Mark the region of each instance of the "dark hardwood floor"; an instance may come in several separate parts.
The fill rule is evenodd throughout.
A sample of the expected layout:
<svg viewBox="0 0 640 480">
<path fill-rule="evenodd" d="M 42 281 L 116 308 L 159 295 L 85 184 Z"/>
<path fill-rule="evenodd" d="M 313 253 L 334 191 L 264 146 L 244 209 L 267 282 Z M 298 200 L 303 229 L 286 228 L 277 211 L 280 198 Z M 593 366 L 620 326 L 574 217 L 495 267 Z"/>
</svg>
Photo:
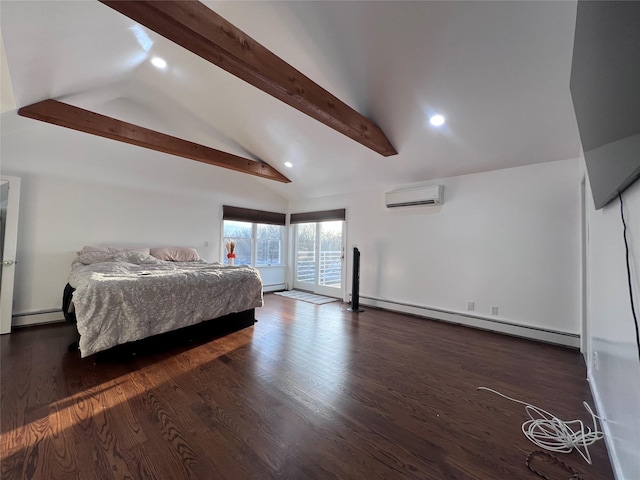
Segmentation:
<svg viewBox="0 0 640 480">
<path fill-rule="evenodd" d="M 66 350 L 74 335 L 73 327 L 62 324 L 17 330 L 1 340 L 1 479 L 272 479 L 434 479 L 514 480 L 538 478 L 525 467 L 525 457 L 537 448 L 524 437 L 519 427 L 526 418 L 524 407 L 475 388 L 483 385 L 537 405 L 568 421 L 578 418 L 591 424 L 581 401 L 593 403 L 585 377 L 585 366 L 577 351 L 418 318 L 370 309 L 357 315 L 346 311 L 347 305 L 332 303 L 320 306 L 266 294 L 264 308 L 256 310 L 257 325 L 216 339 L 201 335 L 192 342 L 179 341 L 130 355 L 108 357 L 97 363 Z M 603 440 L 590 449 L 593 460 L 591 467 L 575 452 L 557 455 L 587 480 L 614 479 Z M 568 479 L 571 475 L 553 464 L 541 462 L 536 466 L 552 480 Z"/>
</svg>

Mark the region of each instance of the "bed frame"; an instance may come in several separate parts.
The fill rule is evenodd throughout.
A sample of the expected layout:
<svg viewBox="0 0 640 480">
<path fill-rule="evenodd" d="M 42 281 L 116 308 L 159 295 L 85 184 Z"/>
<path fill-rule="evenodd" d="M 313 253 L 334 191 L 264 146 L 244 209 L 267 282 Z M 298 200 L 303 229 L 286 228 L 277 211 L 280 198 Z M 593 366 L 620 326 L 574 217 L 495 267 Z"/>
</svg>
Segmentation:
<svg viewBox="0 0 640 480">
<path fill-rule="evenodd" d="M 168 350 L 174 348 L 181 351 L 207 342 L 211 340 L 253 325 L 257 322 L 255 315 L 255 309 L 250 309 L 245 311 L 234 313 L 175 330 L 167 332 L 147 338 L 112 347 L 107 350 L 95 353 L 87 358 L 94 357 L 95 362 L 113 358 Z M 76 324 L 75 312 L 69 310 L 71 303 L 74 288 L 66 284 L 63 295 L 63 313 L 67 323 Z M 76 331 L 77 339 L 68 346 L 69 351 L 78 351 L 80 334 Z"/>
</svg>

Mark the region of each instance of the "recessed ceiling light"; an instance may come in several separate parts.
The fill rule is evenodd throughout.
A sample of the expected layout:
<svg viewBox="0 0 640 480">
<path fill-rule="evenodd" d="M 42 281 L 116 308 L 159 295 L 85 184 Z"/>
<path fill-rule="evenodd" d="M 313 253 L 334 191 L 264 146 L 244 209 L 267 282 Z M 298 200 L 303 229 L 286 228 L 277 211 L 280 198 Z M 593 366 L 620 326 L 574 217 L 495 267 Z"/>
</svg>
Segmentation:
<svg viewBox="0 0 640 480">
<path fill-rule="evenodd" d="M 443 115 L 439 114 L 435 114 L 430 117 L 430 123 L 434 126 L 438 127 L 443 125 L 445 122 L 445 118 Z"/>
<path fill-rule="evenodd" d="M 156 67 L 160 69 L 163 69 L 167 67 L 167 62 L 162 58 L 158 57 L 154 57 L 151 59 L 151 63 Z"/>
<path fill-rule="evenodd" d="M 293 166 L 293 164 L 292 163 L 287 161 L 287 162 L 284 163 L 285 166 L 289 168 L 292 168 Z"/>
</svg>

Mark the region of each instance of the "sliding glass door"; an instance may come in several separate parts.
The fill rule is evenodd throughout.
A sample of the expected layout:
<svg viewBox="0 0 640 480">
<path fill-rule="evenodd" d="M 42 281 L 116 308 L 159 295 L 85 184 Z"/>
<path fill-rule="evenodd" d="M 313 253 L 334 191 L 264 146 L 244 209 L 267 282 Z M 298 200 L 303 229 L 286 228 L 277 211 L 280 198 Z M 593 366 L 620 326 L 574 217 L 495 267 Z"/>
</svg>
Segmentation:
<svg viewBox="0 0 640 480">
<path fill-rule="evenodd" d="M 294 280 L 294 288 L 311 291 L 321 294 L 342 298 L 343 294 L 343 271 L 344 249 L 343 241 L 344 221 L 327 221 L 321 222 L 296 223 L 296 260 Z"/>
</svg>

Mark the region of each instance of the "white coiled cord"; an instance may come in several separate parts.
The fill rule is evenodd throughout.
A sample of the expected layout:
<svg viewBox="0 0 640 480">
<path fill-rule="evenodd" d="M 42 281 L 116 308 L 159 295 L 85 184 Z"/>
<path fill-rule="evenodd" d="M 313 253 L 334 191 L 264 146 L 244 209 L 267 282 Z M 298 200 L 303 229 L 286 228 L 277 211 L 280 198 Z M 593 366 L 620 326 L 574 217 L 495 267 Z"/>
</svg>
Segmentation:
<svg viewBox="0 0 640 480">
<path fill-rule="evenodd" d="M 603 438 L 603 434 L 598 428 L 596 416 L 587 402 L 582 402 L 585 408 L 592 418 L 593 424 L 593 430 L 578 420 L 566 422 L 561 420 L 550 413 L 534 405 L 512 398 L 492 389 L 485 387 L 478 387 L 477 390 L 485 390 L 496 394 L 511 401 L 525 405 L 525 409 L 530 419 L 522 423 L 522 431 L 527 438 L 539 447 L 554 452 L 569 453 L 575 448 L 588 464 L 592 464 L 588 446 Z M 578 426 L 575 430 L 572 426 Z"/>
</svg>

